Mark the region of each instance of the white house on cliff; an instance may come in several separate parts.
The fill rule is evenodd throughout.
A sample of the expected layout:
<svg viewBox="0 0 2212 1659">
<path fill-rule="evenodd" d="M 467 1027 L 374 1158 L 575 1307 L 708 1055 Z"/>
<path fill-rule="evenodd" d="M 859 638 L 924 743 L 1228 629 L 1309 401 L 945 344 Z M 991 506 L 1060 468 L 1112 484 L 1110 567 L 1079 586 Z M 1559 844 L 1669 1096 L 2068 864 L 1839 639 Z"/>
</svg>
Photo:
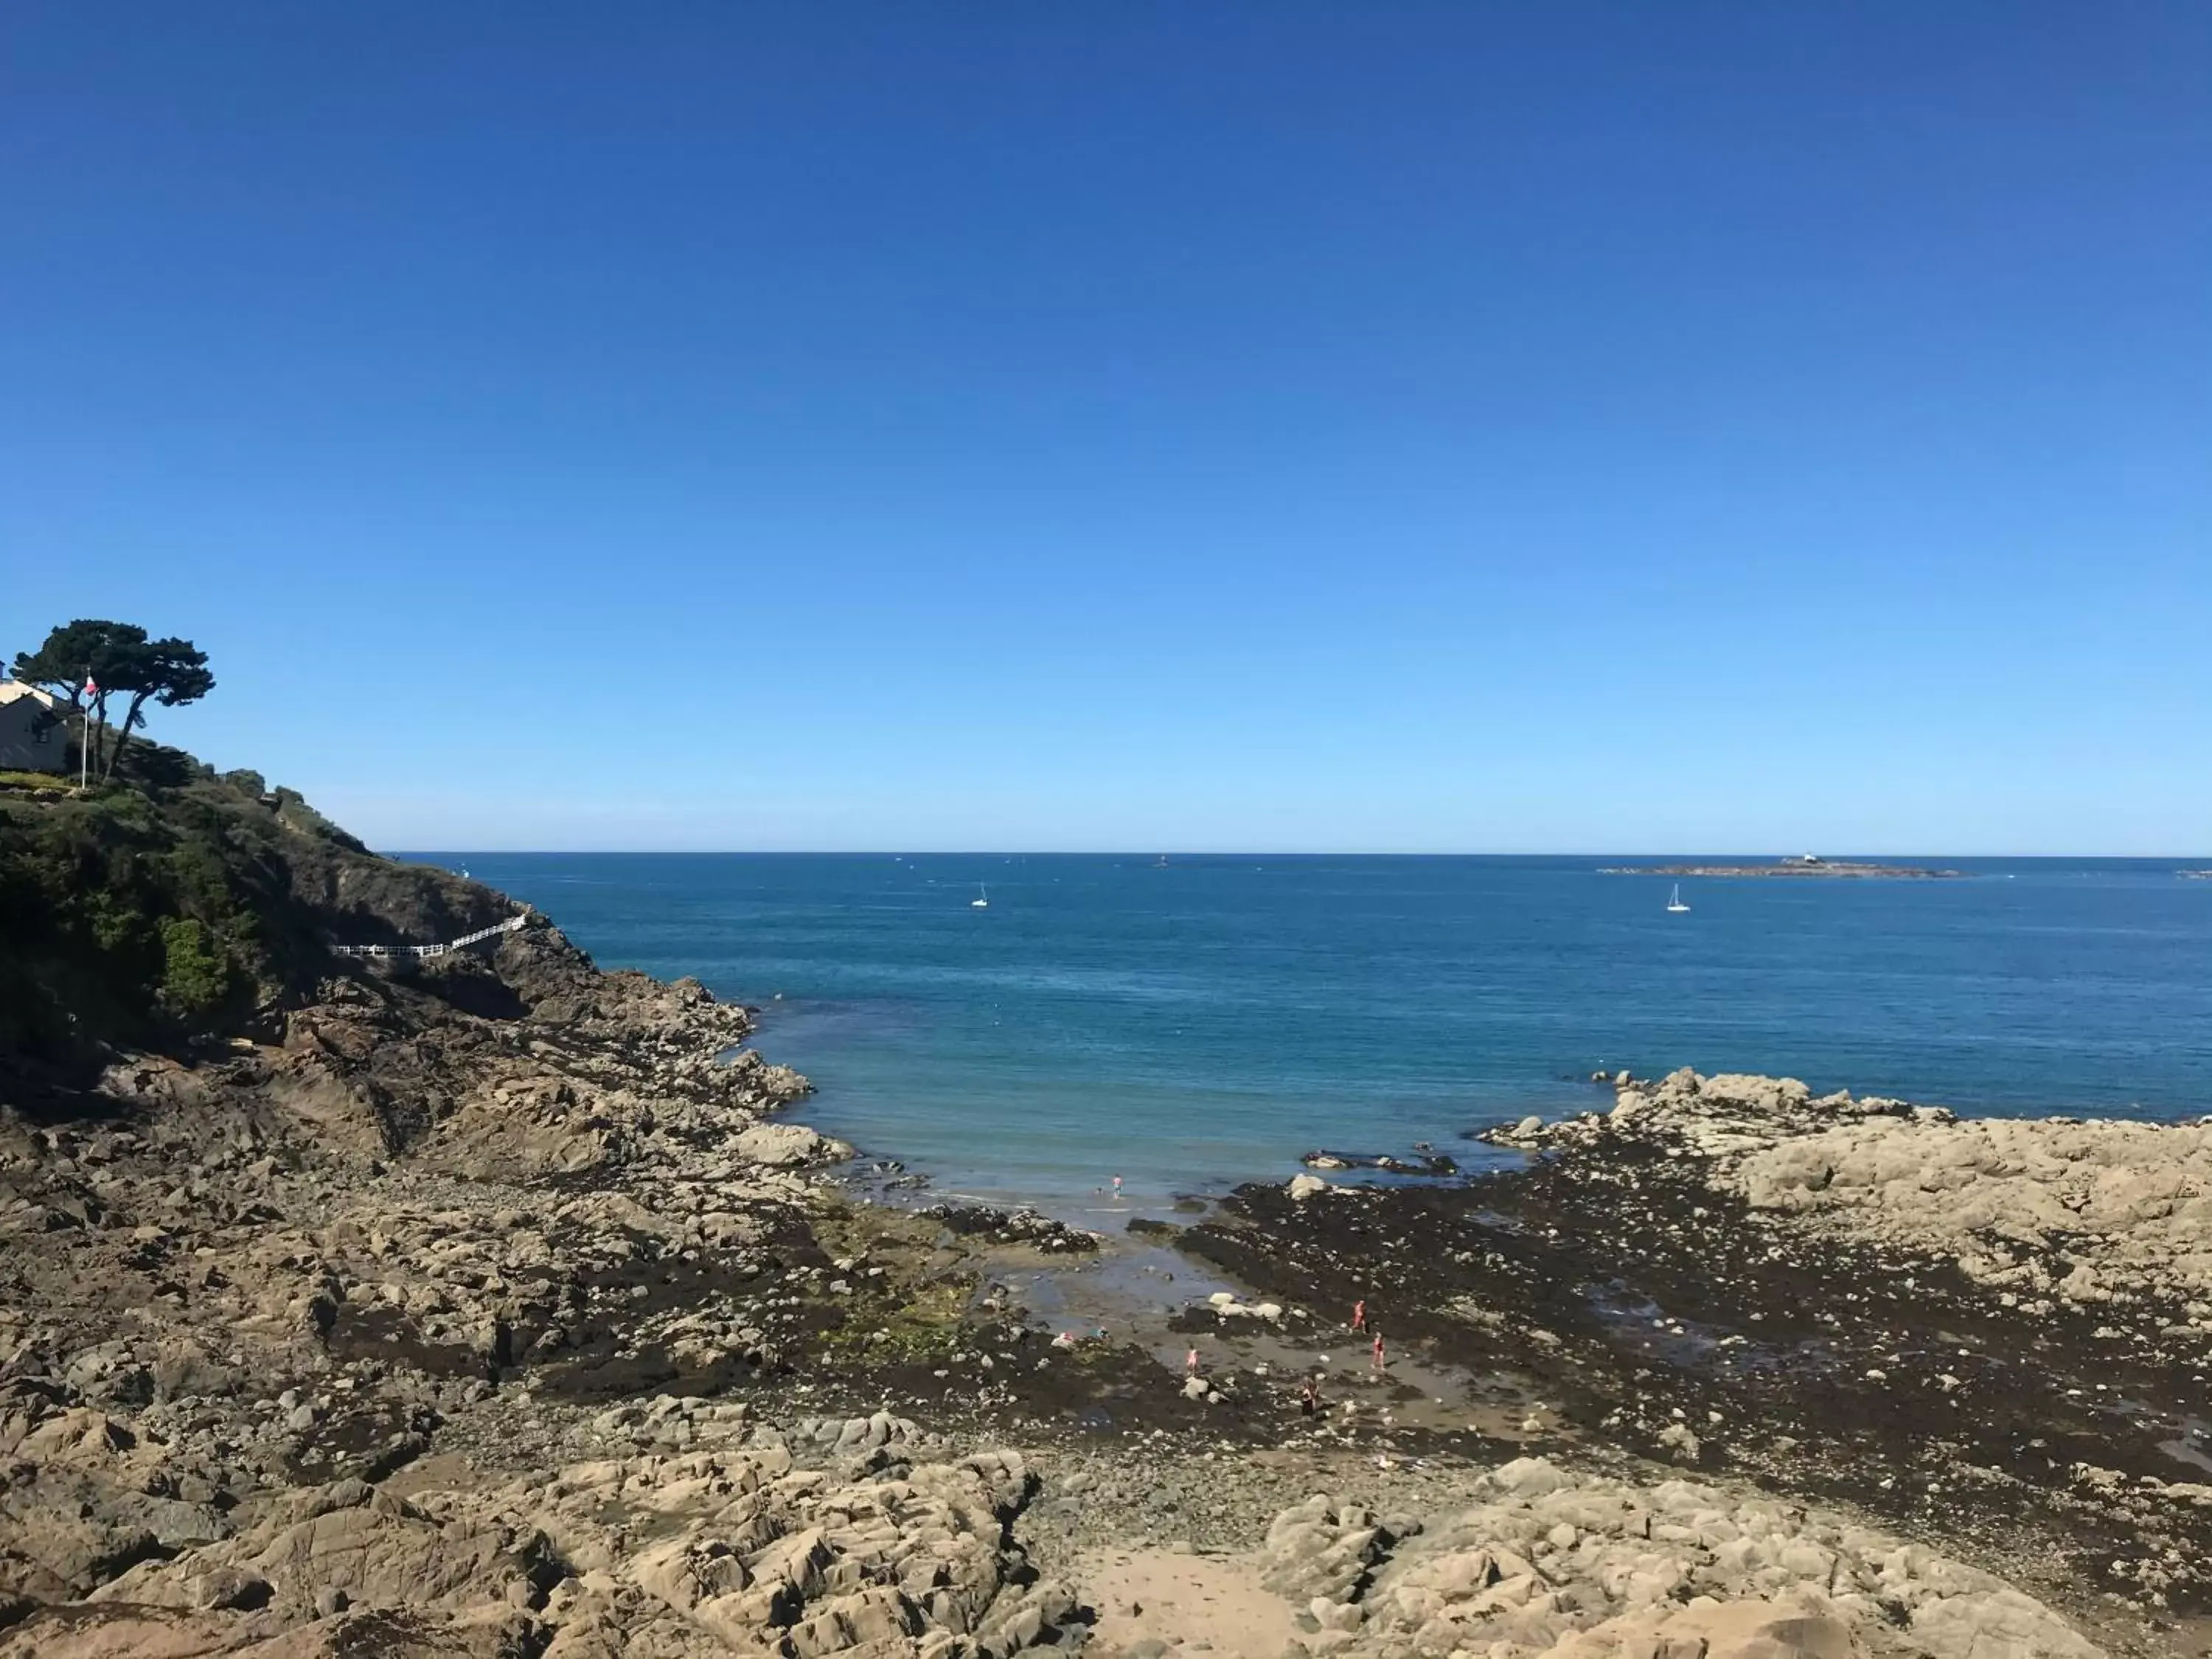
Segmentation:
<svg viewBox="0 0 2212 1659">
<path fill-rule="evenodd" d="M 0 769 L 61 774 L 70 770 L 75 763 L 70 729 L 74 713 L 67 702 L 37 687 L 15 680 L 0 681 Z"/>
</svg>

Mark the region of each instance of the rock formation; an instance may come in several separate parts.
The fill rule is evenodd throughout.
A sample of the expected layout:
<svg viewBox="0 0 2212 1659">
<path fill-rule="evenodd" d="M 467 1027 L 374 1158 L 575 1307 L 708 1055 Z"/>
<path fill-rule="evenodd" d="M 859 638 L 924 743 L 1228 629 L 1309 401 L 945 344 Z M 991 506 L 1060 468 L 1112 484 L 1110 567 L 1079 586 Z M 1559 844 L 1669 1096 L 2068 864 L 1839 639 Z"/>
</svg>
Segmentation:
<svg viewBox="0 0 2212 1659">
<path fill-rule="evenodd" d="M 1940 1252 L 1978 1281 L 2000 1288 L 2031 1313 L 2049 1313 L 2060 1304 L 2156 1314 L 2164 1337 L 2212 1347 L 2212 1126 L 2063 1117 L 1966 1119 L 1943 1109 L 1841 1091 L 1817 1096 L 1797 1079 L 1726 1074 L 1702 1077 L 1686 1067 L 1654 1084 L 1625 1083 L 1609 1115 L 1523 1124 L 1490 1137 L 1504 1145 L 1556 1149 L 1641 1143 L 1698 1162 L 1708 1182 L 1756 1209 L 1801 1215 L 1854 1238 Z"/>
<path fill-rule="evenodd" d="M 1703 1655 L 1709 1659 L 1844 1659 L 1863 1653 L 1958 1659 L 2091 1659 L 2100 1651 L 2049 1608 L 1978 1571 L 1867 1528 L 1744 1492 L 1677 1480 L 1647 1486 L 1574 1475 L 1542 1459 L 1517 1459 L 1472 1482 L 1470 1508 L 1441 1519 L 1380 1516 L 1357 1503 L 1318 1497 L 1279 1516 L 1258 1555 L 1264 1583 L 1304 1603 L 1314 1632 L 1302 1641 L 1308 1652 L 1360 1659 L 1476 1653 L 1497 1659 L 1551 1654 L 1567 1659 Z"/>
</svg>

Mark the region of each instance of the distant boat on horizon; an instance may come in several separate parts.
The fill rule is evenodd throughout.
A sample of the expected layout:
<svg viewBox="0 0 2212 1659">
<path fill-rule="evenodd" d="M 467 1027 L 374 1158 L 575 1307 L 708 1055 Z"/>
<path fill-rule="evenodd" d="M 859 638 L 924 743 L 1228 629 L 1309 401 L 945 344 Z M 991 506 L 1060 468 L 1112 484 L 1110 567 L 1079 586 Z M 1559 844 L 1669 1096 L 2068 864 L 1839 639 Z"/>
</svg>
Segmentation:
<svg viewBox="0 0 2212 1659">
<path fill-rule="evenodd" d="M 970 902 L 970 907 L 979 908 L 988 908 L 988 888 L 984 884 L 979 883 L 979 897 Z"/>
<path fill-rule="evenodd" d="M 1669 901 L 1666 908 L 1667 911 L 1671 914 L 1680 914 L 1689 912 L 1691 907 L 1682 901 L 1679 883 L 1674 885 Z"/>
</svg>

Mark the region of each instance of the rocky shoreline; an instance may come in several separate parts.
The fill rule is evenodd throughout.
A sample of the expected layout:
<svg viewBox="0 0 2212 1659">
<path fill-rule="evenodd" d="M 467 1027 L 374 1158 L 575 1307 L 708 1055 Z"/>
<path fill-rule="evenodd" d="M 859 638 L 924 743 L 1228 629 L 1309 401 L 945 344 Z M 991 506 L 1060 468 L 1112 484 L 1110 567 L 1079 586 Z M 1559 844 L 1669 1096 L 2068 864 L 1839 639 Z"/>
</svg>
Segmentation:
<svg viewBox="0 0 2212 1659">
<path fill-rule="evenodd" d="M 0 1096 L 0 1656 L 558 1656 L 1164 1654 L 1908 1655 L 1956 1659 L 2197 1650 L 2212 1492 L 2193 1480 L 2211 1288 L 2204 1130 L 2070 1123 L 1985 1125 L 1742 1078 L 1624 1085 L 1609 1115 L 1499 1131 L 1528 1167 L 1408 1186 L 1249 1186 L 1186 1229 L 1152 1228 L 1193 1269 L 1144 1281 L 1154 1311 L 1098 1332 L 1045 1323 L 1031 1287 L 1111 1271 L 1119 1245 L 1036 1215 L 859 1205 L 818 1178 L 851 1150 L 773 1115 L 806 1085 L 744 1047 L 751 1019 L 695 985 L 600 971 L 543 921 L 409 975 L 339 965 L 254 1037 L 182 1060 L 119 1054 L 88 1093 Z M 1344 1327 L 1361 1297 L 1388 1333 L 1385 1368 Z"/>
<path fill-rule="evenodd" d="M 2048 1120 L 1961 1121 L 1938 1109 L 1812 1093 L 1794 1081 L 1687 1073 L 1620 1088 L 1611 1112 L 1501 1128 L 1485 1138 L 1539 1154 L 1527 1168 L 1431 1189 L 1336 1188 L 1302 1176 L 1286 1188 L 1247 1187 L 1182 1244 L 1265 1292 L 1297 1291 L 1327 1331 L 1356 1297 L 1400 1340 L 1468 1374 L 1518 1379 L 1536 1435 L 1751 1480 L 1802 1502 L 1842 1506 L 1968 1556 L 2096 1626 L 2106 1643 L 2193 1644 L 2212 1580 L 2212 1444 L 2201 1416 L 2212 1326 L 2205 1252 L 2212 1247 L 2212 1132 L 2198 1126 Z"/>
</svg>

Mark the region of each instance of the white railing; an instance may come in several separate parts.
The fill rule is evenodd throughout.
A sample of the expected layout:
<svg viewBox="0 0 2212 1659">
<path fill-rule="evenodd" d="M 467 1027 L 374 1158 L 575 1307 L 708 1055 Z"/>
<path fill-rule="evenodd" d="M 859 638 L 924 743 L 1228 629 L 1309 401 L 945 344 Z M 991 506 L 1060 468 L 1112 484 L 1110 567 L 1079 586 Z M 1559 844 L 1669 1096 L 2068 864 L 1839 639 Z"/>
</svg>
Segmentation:
<svg viewBox="0 0 2212 1659">
<path fill-rule="evenodd" d="M 343 945 L 330 946 L 332 954 L 356 957 L 384 958 L 404 957 L 423 958 L 441 956 L 504 933 L 518 930 L 527 921 L 528 912 L 445 943 L 418 945 Z"/>
</svg>

